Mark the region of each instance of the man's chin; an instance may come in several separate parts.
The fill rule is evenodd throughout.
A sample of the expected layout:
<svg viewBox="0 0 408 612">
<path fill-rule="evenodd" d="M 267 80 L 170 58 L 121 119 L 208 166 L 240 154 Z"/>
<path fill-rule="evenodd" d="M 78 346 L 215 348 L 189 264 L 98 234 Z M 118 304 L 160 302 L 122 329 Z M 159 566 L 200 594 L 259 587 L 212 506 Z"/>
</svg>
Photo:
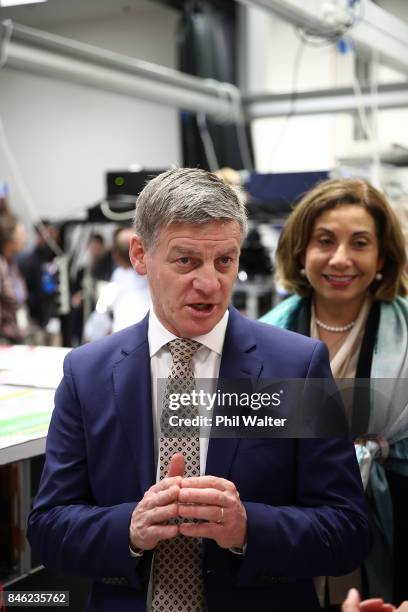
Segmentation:
<svg viewBox="0 0 408 612">
<path fill-rule="evenodd" d="M 222 316 L 213 313 L 211 317 L 204 319 L 196 320 L 198 319 L 191 318 L 184 320 L 179 327 L 181 337 L 190 338 L 200 336 L 209 333 L 217 324 L 221 320 Z"/>
</svg>

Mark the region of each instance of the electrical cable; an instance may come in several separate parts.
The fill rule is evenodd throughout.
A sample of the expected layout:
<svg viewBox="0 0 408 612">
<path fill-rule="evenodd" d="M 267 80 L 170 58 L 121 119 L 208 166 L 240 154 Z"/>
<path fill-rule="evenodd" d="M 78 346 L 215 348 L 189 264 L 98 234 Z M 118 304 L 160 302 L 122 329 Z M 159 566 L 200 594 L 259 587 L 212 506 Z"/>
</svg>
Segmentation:
<svg viewBox="0 0 408 612">
<path fill-rule="evenodd" d="M 252 157 L 250 152 L 248 138 L 245 125 L 244 123 L 236 123 L 237 142 L 240 153 L 241 158 L 244 166 L 244 169 L 250 171 L 254 169 L 254 166 L 252 161 Z"/>
<path fill-rule="evenodd" d="M 219 98 L 228 102 L 233 101 L 235 108 L 234 116 L 239 117 L 234 123 L 236 131 L 238 148 L 243 165 L 246 170 L 253 170 L 253 164 L 246 132 L 245 127 L 245 116 L 242 101 L 241 93 L 238 87 L 231 83 L 224 82 L 217 84 L 221 87 L 216 91 Z M 211 136 L 208 130 L 207 119 L 205 113 L 200 113 L 201 117 L 197 113 L 197 123 L 205 150 L 208 164 L 210 168 L 219 169 L 219 165 Z M 204 79 L 209 83 L 218 83 L 213 79 Z M 214 155 L 211 154 L 214 150 Z"/>
<path fill-rule="evenodd" d="M 22 197 L 23 203 L 33 224 L 37 227 L 39 232 L 55 255 L 60 256 L 64 254 L 60 246 L 55 242 L 45 226 L 43 224 L 40 219 L 41 216 L 36 206 L 23 177 L 11 148 L 5 132 L 3 121 L 0 115 L 0 144 L 2 147 L 18 189 Z"/>
<path fill-rule="evenodd" d="M 8 50 L 13 30 L 13 23 L 11 20 L 7 20 L 2 23 L 4 27 L 5 33 L 1 44 L 0 51 L 0 71 L 4 67 L 8 59 Z"/>
<path fill-rule="evenodd" d="M 363 100 L 362 93 L 359 81 L 354 71 L 353 73 L 352 85 L 357 104 L 357 110 L 360 121 L 361 126 L 364 132 L 367 139 L 372 141 L 372 134 L 367 113 L 366 107 Z"/>
<path fill-rule="evenodd" d="M 103 200 L 100 204 L 101 211 L 107 219 L 117 222 L 123 221 L 132 220 L 134 216 L 134 209 L 130 211 L 126 211 L 118 212 L 114 211 L 110 208 L 109 201 Z M 136 206 L 136 199 L 133 204 Z"/>
<path fill-rule="evenodd" d="M 0 143 L 2 147 L 18 188 L 22 196 L 23 202 L 31 220 L 47 244 L 57 257 L 64 254 L 63 250 L 54 240 L 48 231 L 46 226 L 40 220 L 41 216 L 36 206 L 22 175 L 6 135 L 2 118 L 0 117 Z M 101 209 L 104 215 L 109 219 L 115 221 L 132 220 L 134 211 L 118 213 L 111 210 L 108 202 L 104 201 L 101 204 Z M 7 47 L 12 33 L 13 25 L 11 20 L 3 23 L 6 28 L 6 32 L 1 49 L 0 58 L 1 56 L 0 69 L 3 67 L 7 59 Z"/>
<path fill-rule="evenodd" d="M 298 95 L 297 87 L 298 83 L 299 71 L 303 54 L 305 48 L 305 44 L 303 40 L 299 40 L 299 42 L 294 61 L 292 73 L 292 81 L 290 98 L 289 102 L 290 106 L 288 111 L 283 120 L 283 124 L 279 133 L 275 141 L 275 145 L 269 158 L 269 165 L 272 169 L 273 164 L 289 125 L 290 120 L 296 113 L 296 103 Z"/>
<path fill-rule="evenodd" d="M 378 116 L 379 112 L 378 101 L 378 69 L 378 52 L 373 51 L 372 56 L 372 70 L 370 76 L 371 111 L 372 139 L 372 160 L 373 164 L 372 171 L 372 181 L 374 186 L 381 187 L 381 163 L 378 136 Z"/>
<path fill-rule="evenodd" d="M 40 220 L 41 216 L 28 189 L 11 148 L 4 127 L 4 123 L 0 114 L 0 142 L 14 178 L 17 186 L 22 196 L 22 199 L 31 220 L 53 253 L 57 256 L 63 255 L 63 251 L 53 238 L 44 224 Z M 3 24 L 5 31 L 0 50 L 0 72 L 4 67 L 8 58 L 8 48 L 13 30 L 13 24 L 11 20 L 6 20 Z"/>
<path fill-rule="evenodd" d="M 381 162 L 378 141 L 378 133 L 377 129 L 378 121 L 378 81 L 376 71 L 371 71 L 370 78 L 370 94 L 371 126 L 367 111 L 367 106 L 364 101 L 360 83 L 354 69 L 353 73 L 352 84 L 357 105 L 357 110 L 360 124 L 369 143 L 371 154 L 372 163 L 371 172 L 371 182 L 378 188 L 385 192 L 385 190 L 381 183 Z M 376 66 L 378 62 L 377 54 L 372 54 L 372 65 Z M 346 39 L 349 46 L 356 53 L 355 47 Z"/>
<path fill-rule="evenodd" d="M 351 49 L 355 49 L 354 45 L 346 36 L 348 32 L 364 19 L 364 8 L 362 0 L 348 0 L 348 23 L 345 21 L 343 26 L 327 31 L 317 29 L 309 30 L 298 27 L 294 30 L 304 45 L 316 47 L 329 46 L 338 43 L 343 37 Z M 374 142 L 375 138 L 367 115 L 367 111 L 365 106 L 359 81 L 354 72 L 353 75 L 352 84 L 357 104 L 357 110 L 361 126 L 367 138 L 371 143 L 373 154 L 373 163 L 375 164 L 374 158 L 377 158 L 377 183 L 379 183 L 379 155 L 377 143 Z M 373 93 L 375 90 L 372 88 L 377 86 L 372 79 L 371 84 L 372 104 L 374 104 Z M 294 109 L 292 109 L 291 116 L 294 112 Z M 374 106 L 371 111 L 374 112 Z"/>
<path fill-rule="evenodd" d="M 231 83 L 223 83 L 223 88 L 219 91 L 229 96 L 229 99 L 234 101 L 236 108 L 235 116 L 240 118 L 234 123 L 236 130 L 237 138 L 237 142 L 242 162 L 246 170 L 253 170 L 253 164 L 245 124 L 245 115 L 242 102 L 242 96 L 239 88 Z"/>
<path fill-rule="evenodd" d="M 209 168 L 212 173 L 216 171 L 220 168 L 217 158 L 213 141 L 208 129 L 207 121 L 205 113 L 197 113 L 196 116 L 197 125 Z"/>
</svg>

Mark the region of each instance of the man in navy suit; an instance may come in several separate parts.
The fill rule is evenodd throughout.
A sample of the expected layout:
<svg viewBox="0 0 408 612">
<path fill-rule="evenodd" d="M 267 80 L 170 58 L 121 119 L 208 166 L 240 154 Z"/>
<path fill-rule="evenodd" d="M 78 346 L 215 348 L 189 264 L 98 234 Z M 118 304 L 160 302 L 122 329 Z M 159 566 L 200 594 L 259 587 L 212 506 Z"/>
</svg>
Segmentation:
<svg viewBox="0 0 408 612">
<path fill-rule="evenodd" d="M 89 576 L 94 580 L 88 610 L 128 612 L 174 608 L 152 602 L 152 584 L 155 579 L 155 552 L 163 542 L 196 538 L 203 557 L 198 578 L 204 589 L 206 603 L 176 606 L 174 610 L 211 611 L 242 610 L 315 611 L 319 608 L 313 584 L 314 576 L 345 574 L 360 564 L 369 546 L 369 531 L 360 477 L 352 444 L 346 437 L 284 439 L 258 438 L 200 438 L 200 475 L 186 478 L 184 453 L 173 453 L 167 476 L 158 478 L 160 410 L 156 380 L 168 377 L 173 364 L 167 343 L 177 339 L 192 339 L 200 344 L 191 360 L 194 378 L 237 380 L 330 378 L 326 347 L 320 342 L 244 318 L 229 304 L 238 269 L 240 245 L 246 231 L 245 207 L 237 193 L 214 175 L 198 169 L 175 169 L 159 175 L 147 185 L 138 198 L 130 256 L 135 270 L 148 278 L 153 308 L 143 321 L 100 341 L 76 349 L 65 358 L 64 377 L 56 393 L 55 406 L 47 440 L 46 461 L 40 488 L 29 519 L 28 538 L 45 565 L 56 571 Z M 170 565 L 168 583 L 172 585 Z"/>
</svg>

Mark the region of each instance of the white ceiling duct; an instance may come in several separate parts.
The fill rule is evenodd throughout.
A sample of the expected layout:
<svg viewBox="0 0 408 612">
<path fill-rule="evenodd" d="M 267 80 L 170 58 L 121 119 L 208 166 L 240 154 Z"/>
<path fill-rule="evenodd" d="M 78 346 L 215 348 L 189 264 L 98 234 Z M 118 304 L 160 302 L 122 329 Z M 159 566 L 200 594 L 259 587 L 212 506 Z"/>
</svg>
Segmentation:
<svg viewBox="0 0 408 612">
<path fill-rule="evenodd" d="M 0 23 L 0 65 L 11 68 L 39 74 L 167 105 L 191 112 L 201 112 L 213 117 L 220 122 L 238 122 L 242 120 L 241 100 L 239 90 L 233 85 L 187 75 L 181 72 L 63 37 L 16 24 L 8 20 Z"/>
</svg>

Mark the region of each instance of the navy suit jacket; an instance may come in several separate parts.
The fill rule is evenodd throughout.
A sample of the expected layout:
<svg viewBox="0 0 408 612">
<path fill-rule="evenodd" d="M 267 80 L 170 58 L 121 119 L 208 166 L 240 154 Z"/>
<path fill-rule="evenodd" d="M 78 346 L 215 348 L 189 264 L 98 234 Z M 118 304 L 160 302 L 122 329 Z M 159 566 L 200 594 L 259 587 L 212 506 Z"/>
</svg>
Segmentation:
<svg viewBox="0 0 408 612">
<path fill-rule="evenodd" d="M 30 543 L 45 565 L 54 571 L 89 576 L 94 580 L 88 610 L 130 612 L 145 611 L 152 553 L 147 551 L 140 560 L 130 557 L 128 535 L 132 511 L 145 492 L 156 481 L 152 419 L 150 367 L 146 320 L 102 340 L 76 349 L 67 356 L 64 365 L 64 377 L 56 393 L 55 405 L 47 440 L 46 461 L 39 491 L 29 518 L 28 536 Z M 246 508 L 248 522 L 246 554 L 242 557 L 220 548 L 211 540 L 204 540 L 203 575 L 209 612 L 230 610 L 319 611 L 312 576 L 345 574 L 358 566 L 367 552 L 370 537 L 361 481 L 353 446 L 346 437 L 318 439 L 215 439 L 210 439 L 205 473 L 226 478 L 234 482 Z M 220 379 L 330 377 L 327 350 L 323 344 L 297 334 L 244 318 L 231 307 L 220 368 Z"/>
</svg>

